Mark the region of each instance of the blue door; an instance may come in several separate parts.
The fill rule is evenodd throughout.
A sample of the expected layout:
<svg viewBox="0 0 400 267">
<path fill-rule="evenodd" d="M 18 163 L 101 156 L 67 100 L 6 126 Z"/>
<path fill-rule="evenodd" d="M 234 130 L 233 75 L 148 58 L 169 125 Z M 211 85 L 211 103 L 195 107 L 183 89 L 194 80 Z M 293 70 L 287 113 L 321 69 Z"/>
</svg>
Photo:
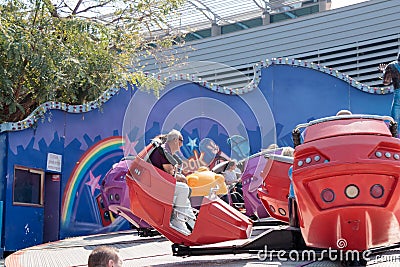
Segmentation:
<svg viewBox="0 0 400 267">
<path fill-rule="evenodd" d="M 61 175 L 59 174 L 46 173 L 45 178 L 45 190 L 44 188 L 45 193 L 44 198 L 44 221 L 43 238 L 43 242 L 48 242 L 55 241 L 59 239 L 59 229 L 60 223 L 59 225 L 60 211 L 60 192 L 61 188 L 60 187 Z"/>
</svg>

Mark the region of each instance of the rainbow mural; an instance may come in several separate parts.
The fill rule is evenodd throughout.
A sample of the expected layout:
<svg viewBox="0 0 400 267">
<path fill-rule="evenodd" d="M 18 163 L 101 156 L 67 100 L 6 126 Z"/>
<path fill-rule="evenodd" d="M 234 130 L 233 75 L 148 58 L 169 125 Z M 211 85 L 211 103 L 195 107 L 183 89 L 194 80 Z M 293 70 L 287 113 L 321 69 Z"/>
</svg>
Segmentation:
<svg viewBox="0 0 400 267">
<path fill-rule="evenodd" d="M 66 226 L 70 224 L 70 220 L 72 216 L 72 213 L 78 189 L 82 183 L 85 183 L 90 175 L 92 170 L 96 168 L 94 167 L 99 164 L 106 155 L 115 155 L 119 154 L 123 155 L 123 151 L 124 141 L 121 136 L 113 136 L 104 139 L 100 141 L 86 151 L 79 160 L 79 163 L 76 165 L 71 174 L 65 188 L 62 200 L 61 213 L 61 225 Z"/>
</svg>

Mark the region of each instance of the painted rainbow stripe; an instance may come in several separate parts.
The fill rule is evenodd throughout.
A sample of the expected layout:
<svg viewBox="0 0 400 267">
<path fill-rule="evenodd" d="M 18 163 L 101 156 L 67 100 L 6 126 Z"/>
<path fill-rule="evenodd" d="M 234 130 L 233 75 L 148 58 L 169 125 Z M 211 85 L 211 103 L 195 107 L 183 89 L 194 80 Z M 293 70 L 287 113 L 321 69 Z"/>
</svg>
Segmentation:
<svg viewBox="0 0 400 267">
<path fill-rule="evenodd" d="M 64 192 L 62 201 L 61 222 L 62 225 L 69 225 L 71 217 L 75 197 L 78 189 L 82 182 L 93 166 L 99 160 L 105 155 L 114 152 L 118 151 L 122 151 L 122 147 L 124 142 L 121 136 L 113 136 L 104 139 L 100 141 L 93 146 L 84 153 L 80 159 L 78 164 L 74 168 L 66 185 Z"/>
</svg>

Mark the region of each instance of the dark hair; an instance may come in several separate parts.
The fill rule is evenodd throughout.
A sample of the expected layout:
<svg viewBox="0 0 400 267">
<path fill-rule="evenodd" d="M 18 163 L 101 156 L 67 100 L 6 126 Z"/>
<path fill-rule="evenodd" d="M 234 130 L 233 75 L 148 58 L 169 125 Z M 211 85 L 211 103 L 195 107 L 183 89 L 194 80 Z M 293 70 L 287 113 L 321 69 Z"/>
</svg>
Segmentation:
<svg viewBox="0 0 400 267">
<path fill-rule="evenodd" d="M 166 143 L 167 141 L 171 141 L 173 140 L 182 138 L 183 141 L 183 138 L 181 134 L 178 130 L 173 129 L 167 134 L 161 134 L 153 138 L 152 141 L 158 142 L 162 144 Z"/>
<path fill-rule="evenodd" d="M 167 139 L 167 135 L 162 134 L 157 136 L 152 139 L 151 138 L 151 143 L 153 143 L 153 145 L 157 147 L 160 146 L 160 145 L 165 143 Z"/>
<path fill-rule="evenodd" d="M 230 160 L 227 165 L 226 168 L 227 169 L 228 169 L 238 163 L 234 160 Z"/>
<path fill-rule="evenodd" d="M 99 246 L 94 249 L 89 256 L 88 261 L 88 267 L 106 267 L 108 264 L 109 260 L 113 260 L 114 262 L 118 262 L 119 258 L 118 253 L 117 255 L 118 251 L 116 248 L 109 246 Z"/>
</svg>

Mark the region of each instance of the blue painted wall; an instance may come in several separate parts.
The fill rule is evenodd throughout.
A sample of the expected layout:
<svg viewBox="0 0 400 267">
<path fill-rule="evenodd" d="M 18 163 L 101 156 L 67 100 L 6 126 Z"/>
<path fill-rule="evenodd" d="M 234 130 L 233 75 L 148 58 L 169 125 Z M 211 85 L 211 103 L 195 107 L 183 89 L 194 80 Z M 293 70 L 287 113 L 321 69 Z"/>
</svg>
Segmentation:
<svg viewBox="0 0 400 267">
<path fill-rule="evenodd" d="M 323 117 L 335 115 L 338 110 L 347 109 L 356 114 L 390 115 L 391 102 L 393 97 L 391 93 L 379 94 L 367 92 L 356 88 L 348 82 L 323 72 L 313 69 L 288 65 L 275 65 L 272 67 L 262 69 L 262 78 L 260 82 L 259 87 L 267 99 L 273 112 L 276 124 L 278 144 L 281 146 L 292 145 L 291 132 L 297 124 L 307 122 L 311 120 Z"/>
</svg>

